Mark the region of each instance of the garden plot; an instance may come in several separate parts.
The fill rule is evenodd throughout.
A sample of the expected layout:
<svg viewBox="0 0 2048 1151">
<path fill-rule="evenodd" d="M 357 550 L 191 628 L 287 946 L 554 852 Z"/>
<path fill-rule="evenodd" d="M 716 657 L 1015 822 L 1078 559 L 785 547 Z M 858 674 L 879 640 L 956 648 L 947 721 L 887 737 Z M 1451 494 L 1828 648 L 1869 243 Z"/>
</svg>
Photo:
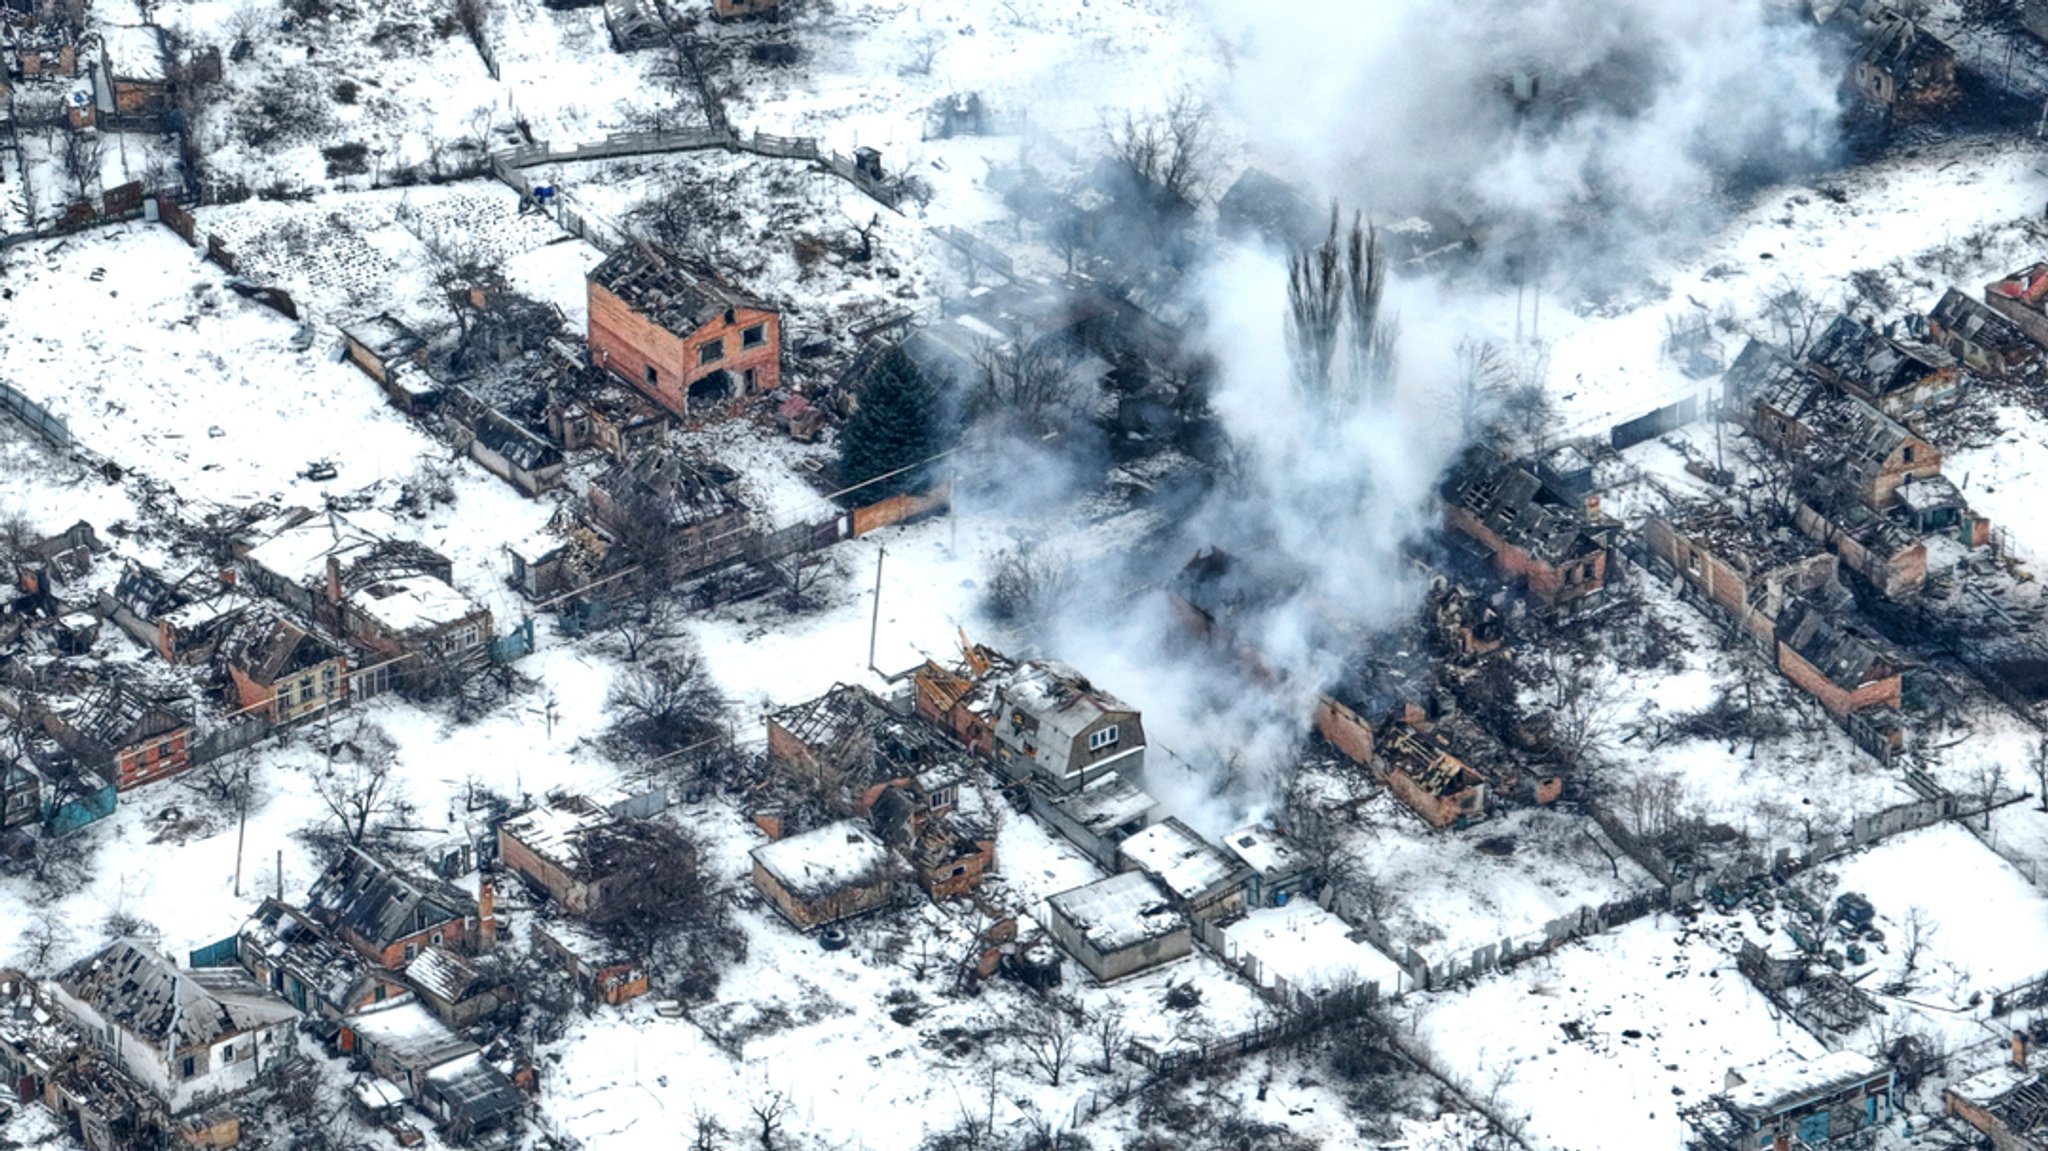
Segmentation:
<svg viewBox="0 0 2048 1151">
<path fill-rule="evenodd" d="M 1690 1133 L 1677 1112 L 1721 1089 L 1726 1071 L 1787 1050 L 1809 1057 L 1824 1053 L 1822 1045 L 1778 1013 L 1735 969 L 1732 958 L 1690 930 L 1673 933 L 1669 919 L 1661 916 L 1576 944 L 1487 979 L 1456 995 L 1423 997 L 1415 1007 L 1417 1034 L 1439 1067 L 1468 1093 L 1527 1123 L 1523 1135 L 1534 1146 L 1589 1151 L 1683 1147 Z"/>
<path fill-rule="evenodd" d="M 670 243 L 706 254 L 742 289 L 786 308 L 785 345 L 793 349 L 823 338 L 850 354 L 859 344 L 849 330 L 890 313 L 931 311 L 946 258 L 920 220 L 881 206 L 843 180 L 798 161 L 704 151 L 649 158 L 542 165 L 522 170 L 529 181 L 563 187 L 574 197 L 575 207 L 611 232 L 652 230 Z M 860 261 L 858 229 L 873 225 L 871 259 Z M 640 215 L 667 196 L 678 206 L 661 219 Z"/>
<path fill-rule="evenodd" d="M 514 120 L 523 123 L 534 139 L 562 146 L 591 142 L 617 131 L 664 125 L 703 124 L 705 117 L 694 88 L 675 82 L 674 54 L 661 48 L 622 54 L 613 49 L 602 5 L 558 10 L 535 0 L 493 0 L 486 35 L 498 61 L 500 81 L 508 91 Z"/>
<path fill-rule="evenodd" d="M 1545 923 L 1652 889 L 1656 884 L 1642 869 L 1617 852 L 1611 861 L 1596 827 L 1582 815 L 1545 809 L 1518 810 L 1463 830 L 1433 831 L 1383 790 L 1362 806 L 1358 824 L 1339 825 L 1369 882 L 1375 914 L 1397 946 L 1409 945 L 1433 964 L 1511 939 L 1519 944 L 1542 938 Z"/>
<path fill-rule="evenodd" d="M 314 4 L 329 14 L 311 19 L 206 0 L 175 1 L 157 6 L 157 19 L 189 43 L 220 46 L 225 73 L 193 127 L 194 141 L 205 158 L 207 183 L 221 188 L 306 190 L 414 182 L 479 168 L 485 150 L 515 142 L 506 91 L 492 77 L 446 5 L 429 0 L 393 0 L 370 6 Z M 233 59 L 235 37 L 246 31 L 251 49 L 243 60 Z"/>
<path fill-rule="evenodd" d="M 580 274 L 600 258 L 594 250 L 566 238 L 547 215 L 520 211 L 519 196 L 509 189 L 489 181 L 329 196 L 314 204 L 256 201 L 201 209 L 196 215 L 200 232 L 218 235 L 233 255 L 242 277 L 290 292 L 301 307 L 338 326 L 385 310 L 423 328 L 450 324 L 449 305 L 434 277 L 454 262 L 506 268 L 517 286 L 582 313 L 587 305 Z"/>
<path fill-rule="evenodd" d="M 989 8 L 894 3 L 889 0 L 847 0 L 832 5 L 800 5 L 778 26 L 739 24 L 706 28 L 735 61 L 735 90 L 727 101 L 733 122 L 776 134 L 817 136 L 843 152 L 858 144 L 901 152 L 925 137 L 924 113 L 942 97 L 976 91 L 993 103 L 1016 102 L 999 113 L 1030 113 L 1035 126 L 1075 140 L 1100 133 L 1100 108 L 1155 105 L 1180 82 L 1205 80 L 1218 66 L 1205 19 L 1181 5 L 1154 0 L 1076 5 L 1055 0 L 1032 0 Z M 744 64 L 751 43 L 768 38 L 793 40 L 805 54 L 801 63 L 787 69 Z"/>
<path fill-rule="evenodd" d="M 1994 409 L 1999 435 L 1991 445 L 1946 453 L 1942 468 L 1963 490 L 1973 509 L 1989 517 L 1994 526 L 2005 531 L 2020 562 L 2037 570 L 2048 564 L 2048 521 L 2039 515 L 2040 492 L 2048 481 L 2048 421 L 2027 407 L 2007 405 Z"/>
<path fill-rule="evenodd" d="M 1906 984 L 1906 996 L 1962 1010 L 1976 992 L 1986 993 L 2048 972 L 2048 896 L 1959 825 L 1946 823 L 1898 836 L 1869 850 L 1829 864 L 1838 891 L 1856 891 L 1871 900 L 1886 941 L 1881 956 L 1873 956 L 1879 987 Z M 1916 970 L 1907 974 L 1908 959 Z"/>
</svg>

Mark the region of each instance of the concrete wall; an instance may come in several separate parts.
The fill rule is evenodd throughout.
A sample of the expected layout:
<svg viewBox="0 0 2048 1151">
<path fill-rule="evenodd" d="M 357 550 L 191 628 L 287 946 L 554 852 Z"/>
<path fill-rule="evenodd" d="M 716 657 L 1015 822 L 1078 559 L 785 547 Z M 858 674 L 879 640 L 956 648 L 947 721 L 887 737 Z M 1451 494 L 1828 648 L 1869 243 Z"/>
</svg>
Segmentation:
<svg viewBox="0 0 2048 1151">
<path fill-rule="evenodd" d="M 1100 981 L 1105 983 L 1134 974 L 1190 954 L 1192 950 L 1192 936 L 1185 923 L 1169 934 L 1117 951 L 1099 952 L 1087 942 L 1085 936 L 1055 909 L 1048 914 L 1048 930 L 1057 942 Z"/>
</svg>

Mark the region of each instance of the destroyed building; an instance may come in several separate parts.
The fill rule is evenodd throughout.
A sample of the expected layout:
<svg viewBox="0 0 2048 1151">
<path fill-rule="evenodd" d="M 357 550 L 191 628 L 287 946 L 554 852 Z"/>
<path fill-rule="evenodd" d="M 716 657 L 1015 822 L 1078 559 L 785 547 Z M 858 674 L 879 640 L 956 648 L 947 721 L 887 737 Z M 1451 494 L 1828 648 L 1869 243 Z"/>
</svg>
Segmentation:
<svg viewBox="0 0 2048 1151">
<path fill-rule="evenodd" d="M 895 869 L 888 847 L 861 821 L 846 820 L 760 846 L 753 851 L 752 883 L 794 926 L 806 931 L 883 907 L 892 901 Z"/>
<path fill-rule="evenodd" d="M 2048 1082 L 2038 1070 L 2028 1065 L 2029 1036 L 2016 1030 L 2013 1037 L 2014 1059 L 1947 1085 L 1942 1092 L 1944 1113 L 1961 1120 L 1985 1136 L 1994 1151 L 2043 1151 L 2048 1148 Z"/>
<path fill-rule="evenodd" d="M 1523 586 L 1539 610 L 1568 613 L 1599 602 L 1607 579 L 1616 526 L 1598 516 L 1590 497 L 1576 502 L 1563 498 L 1526 466 L 1506 460 L 1482 447 L 1467 454 L 1445 480 L 1441 490 L 1448 525 L 1489 553 L 1501 576 Z"/>
<path fill-rule="evenodd" d="M 688 846 L 670 826 L 649 818 L 663 807 L 664 796 L 657 790 L 636 795 L 560 796 L 498 825 L 499 861 L 573 915 L 595 916 L 642 881 L 646 871 L 657 860 L 687 854 Z"/>
<path fill-rule="evenodd" d="M 1665 563 L 1685 584 L 1760 644 L 1772 644 L 1777 617 L 1790 597 L 1807 595 L 1831 602 L 1842 595 L 1837 575 L 1837 557 L 1787 523 L 1771 524 L 1758 517 L 1713 504 L 1694 504 L 1649 517 L 1643 530 L 1650 553 Z"/>
<path fill-rule="evenodd" d="M 1721 1091 L 1706 1105 L 1687 1112 L 1695 1132 L 1711 1151 L 1754 1151 L 1761 1147 L 1787 1151 L 1794 1147 L 1817 1147 L 1884 1124 L 1892 1115 L 1892 1070 L 1855 1051 L 1835 1051 L 1811 1058 L 1788 1051 L 1756 1063 L 1727 1071 Z"/>
<path fill-rule="evenodd" d="M 438 945 L 473 948 L 482 944 L 477 901 L 450 887 L 423 876 L 408 874 L 360 847 L 350 845 L 309 889 L 305 909 L 312 920 L 375 964 L 394 971 L 402 968 L 427 947 Z"/>
<path fill-rule="evenodd" d="M 100 1038 L 123 1068 L 151 1090 L 175 1116 L 252 1089 L 266 1073 L 294 1056 L 297 1012 L 272 998 L 240 969 L 183 970 L 145 944 L 122 939 L 62 973 L 49 987 L 54 1001 L 92 1035 Z"/>
<path fill-rule="evenodd" d="M 1958 367 L 1955 358 L 1941 348 L 1895 339 L 1868 324 L 1843 315 L 1834 320 L 1806 353 L 1806 362 L 1817 376 L 1843 393 L 1857 398 L 1896 420 L 1952 396 L 1958 384 Z"/>
<path fill-rule="evenodd" d="M 1811 601 L 1795 598 L 1786 603 L 1776 627 L 1776 647 L 1779 670 L 1839 719 L 1857 712 L 1882 708 L 1896 710 L 1901 704 L 1901 666 L 1897 659 L 1886 655 L 1880 640 Z"/>
<path fill-rule="evenodd" d="M 609 466 L 592 479 L 587 491 L 594 522 L 614 539 L 625 542 L 643 565 L 654 564 L 664 576 L 676 578 L 711 569 L 746 553 L 753 515 L 734 490 L 737 474 L 713 462 L 666 450 L 651 452 Z"/>
<path fill-rule="evenodd" d="M 646 245 L 623 247 L 588 274 L 588 344 L 593 363 L 641 390 L 680 419 L 695 423 L 730 410 L 737 403 L 780 387 L 781 316 L 773 307 L 738 290 L 708 267 Z"/>
<path fill-rule="evenodd" d="M 1970 370 L 1984 376 L 2002 377 L 2040 359 L 2043 349 L 2006 315 L 1955 288 L 1949 288 L 1923 319 L 1926 341 L 1942 348 Z"/>
<path fill-rule="evenodd" d="M 1957 79 L 1955 51 L 1919 23 L 1878 0 L 1843 4 L 1834 23 L 1845 29 L 1855 45 L 1848 82 L 1867 104 L 1881 111 L 1892 127 L 1904 127 L 1941 118 L 1963 99 Z"/>
</svg>

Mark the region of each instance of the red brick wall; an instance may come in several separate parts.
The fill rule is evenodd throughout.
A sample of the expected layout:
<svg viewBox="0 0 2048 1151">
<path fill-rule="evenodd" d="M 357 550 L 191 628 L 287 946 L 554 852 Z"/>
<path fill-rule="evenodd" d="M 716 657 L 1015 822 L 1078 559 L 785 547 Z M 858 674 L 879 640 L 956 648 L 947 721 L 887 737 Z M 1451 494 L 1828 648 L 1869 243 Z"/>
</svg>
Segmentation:
<svg viewBox="0 0 2048 1151">
<path fill-rule="evenodd" d="M 1374 737 L 1372 727 L 1352 710 L 1327 695 L 1318 699 L 1314 717 L 1315 728 L 1324 739 L 1353 761 L 1362 765 L 1371 763 L 1374 755 Z"/>
<path fill-rule="evenodd" d="M 1778 662 L 1781 672 L 1796 685 L 1819 701 L 1827 711 L 1838 717 L 1845 717 L 1853 712 L 1881 706 L 1899 707 L 1901 699 L 1901 676 L 1896 672 L 1887 677 L 1863 685 L 1852 691 L 1843 690 L 1786 644 L 1780 643 L 1778 647 Z"/>
<path fill-rule="evenodd" d="M 139 746 L 121 749 L 117 754 L 117 790 L 123 791 L 180 773 L 191 766 L 189 755 L 189 729 L 180 729 L 165 736 L 148 740 Z"/>
<path fill-rule="evenodd" d="M 1602 552 L 1589 558 L 1593 566 L 1590 578 L 1568 583 L 1556 567 L 1507 542 L 1462 508 L 1451 506 L 1445 510 L 1450 525 L 1482 543 L 1493 552 L 1497 566 L 1506 578 L 1523 580 L 1532 596 L 1546 606 L 1553 606 L 1597 592 L 1604 586 L 1606 557 Z"/>
<path fill-rule="evenodd" d="M 978 853 L 961 859 L 952 860 L 926 874 L 924 886 L 934 900 L 943 900 L 963 895 L 981 886 L 987 872 L 993 868 L 995 856 L 995 842 L 991 840 L 977 841 Z M 964 869 L 959 876 L 950 874 L 956 866 Z"/>
<path fill-rule="evenodd" d="M 657 326 L 593 280 L 588 283 L 588 340 L 593 363 L 609 370 L 678 416 L 690 416 L 687 394 L 689 385 L 721 368 L 742 379 L 749 368 L 755 372 L 754 394 L 774 391 L 779 385 L 780 327 L 777 313 L 749 308 L 734 309 L 732 324 L 720 319 L 682 337 Z M 723 340 L 724 358 L 709 364 L 699 364 L 698 348 L 713 340 Z M 765 340 L 760 346 L 747 350 L 740 347 L 743 330 L 757 324 L 765 326 Z M 649 388 L 646 370 L 654 368 L 656 384 Z"/>
</svg>

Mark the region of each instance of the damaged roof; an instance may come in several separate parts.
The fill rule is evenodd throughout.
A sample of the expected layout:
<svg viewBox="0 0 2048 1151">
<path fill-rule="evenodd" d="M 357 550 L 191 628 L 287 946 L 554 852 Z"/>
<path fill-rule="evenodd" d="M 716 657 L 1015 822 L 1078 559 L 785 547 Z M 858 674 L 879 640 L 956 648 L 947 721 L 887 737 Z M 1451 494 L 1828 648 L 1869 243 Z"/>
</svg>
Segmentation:
<svg viewBox="0 0 2048 1151">
<path fill-rule="evenodd" d="M 74 998 L 142 1040 L 171 1053 L 210 1045 L 248 1032 L 295 1019 L 298 1012 L 274 998 L 239 968 L 183 970 L 153 949 L 133 940 L 120 940 L 59 975 L 60 985 Z"/>
<path fill-rule="evenodd" d="M 1519 464 L 1507 461 L 1482 448 L 1471 453 L 1446 480 L 1441 493 L 1447 502 L 1463 510 L 1499 538 L 1555 565 L 1600 551 L 1604 545 L 1594 537 L 1581 507 L 1559 500 L 1533 472 Z"/>
<path fill-rule="evenodd" d="M 308 909 L 316 919 L 336 930 L 348 930 L 381 950 L 408 936 L 474 915 L 475 905 L 466 895 L 426 878 L 406 876 L 359 847 L 350 846 L 309 891 L 307 899 Z"/>
<path fill-rule="evenodd" d="M 903 778 L 918 778 L 934 768 L 954 779 L 965 775 L 964 761 L 955 744 L 927 726 L 899 713 L 867 688 L 840 683 L 821 696 L 776 712 L 769 718 L 823 763 L 861 785 Z"/>
<path fill-rule="evenodd" d="M 1050 910 L 1068 922 L 1094 950 L 1103 954 L 1113 953 L 1171 935 L 1186 928 L 1182 916 L 1172 908 L 1166 892 L 1143 871 L 1130 871 L 1049 897 Z"/>
<path fill-rule="evenodd" d="M 223 663 L 239 670 L 257 684 L 266 685 L 337 658 L 343 653 L 339 646 L 274 613 L 265 612 L 240 621 L 221 644 L 220 657 Z"/>
<path fill-rule="evenodd" d="M 1954 368 L 1956 362 L 1946 351 L 1926 345 L 1895 340 L 1871 326 L 1847 316 L 1838 317 L 1823 333 L 1806 355 L 1808 364 L 1839 382 L 1879 397 L 1907 389 L 1929 378 Z"/>
<path fill-rule="evenodd" d="M 1951 286 L 1928 314 L 1929 322 L 1941 329 L 1977 345 L 1995 349 L 2030 346 L 2030 342 L 2017 326 L 1982 301 Z"/>
<path fill-rule="evenodd" d="M 1777 622 L 1776 638 L 1842 690 L 1851 691 L 1898 674 L 1898 666 L 1881 653 L 1874 638 L 1859 633 L 1839 617 L 1832 616 L 1810 601 L 1796 598 L 1788 601 Z"/>
<path fill-rule="evenodd" d="M 742 292 L 705 264 L 690 262 L 678 254 L 643 243 L 622 248 L 589 272 L 590 281 L 620 299 L 626 305 L 672 333 L 687 334 L 717 320 L 729 309 L 775 310 L 768 304 Z"/>
</svg>

